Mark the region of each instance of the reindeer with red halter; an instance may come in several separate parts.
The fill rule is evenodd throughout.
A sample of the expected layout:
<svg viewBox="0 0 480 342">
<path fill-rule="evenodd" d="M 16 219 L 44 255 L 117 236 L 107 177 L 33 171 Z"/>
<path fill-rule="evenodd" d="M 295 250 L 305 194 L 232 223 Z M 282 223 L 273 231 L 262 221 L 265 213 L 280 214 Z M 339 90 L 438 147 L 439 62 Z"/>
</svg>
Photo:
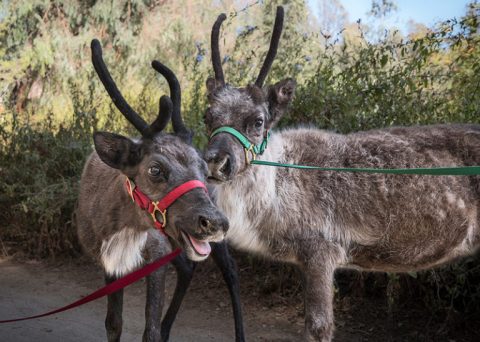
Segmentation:
<svg viewBox="0 0 480 342">
<path fill-rule="evenodd" d="M 172 325 L 192 276 L 196 261 L 205 260 L 211 253 L 222 272 L 231 292 L 235 315 L 237 339 L 243 340 L 243 331 L 235 266 L 222 239 L 228 229 L 228 221 L 213 203 L 206 186 L 207 167 L 197 150 L 191 146 L 192 132 L 186 128 L 181 117 L 181 92 L 179 83 L 173 72 L 160 62 L 154 60 L 151 65 L 168 80 L 171 99 L 166 96 L 161 96 L 158 117 L 150 126 L 128 105 L 112 79 L 103 61 L 100 43 L 93 39 L 91 46 L 93 64 L 98 75 L 117 108 L 141 134 L 141 138 L 134 139 L 111 133 L 97 131 L 94 135 L 95 150 L 87 161 L 82 174 L 76 216 L 79 239 L 84 250 L 100 263 L 105 273 L 105 281 L 109 283 L 139 267 L 144 263 L 153 261 L 171 251 L 172 245 L 181 247 L 184 252 L 173 261 L 178 276 L 174 297 L 162 323 L 161 318 L 164 301 L 165 268 L 161 268 L 147 277 L 146 323 L 143 337 L 144 341 L 167 341 Z M 122 327 L 123 289 L 108 296 L 108 306 L 105 324 L 109 341 L 120 341 Z M 171 116 L 174 133 L 169 134 L 162 132 L 170 120 Z"/>
</svg>

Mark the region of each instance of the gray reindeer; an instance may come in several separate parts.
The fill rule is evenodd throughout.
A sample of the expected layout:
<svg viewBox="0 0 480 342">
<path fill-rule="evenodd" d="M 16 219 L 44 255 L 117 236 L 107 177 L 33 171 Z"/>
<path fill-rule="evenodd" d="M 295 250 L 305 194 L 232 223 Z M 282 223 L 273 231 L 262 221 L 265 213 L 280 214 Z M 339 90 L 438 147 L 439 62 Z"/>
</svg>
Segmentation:
<svg viewBox="0 0 480 342">
<path fill-rule="evenodd" d="M 270 131 L 284 114 L 295 93 L 295 81 L 289 78 L 267 87 L 262 86 L 275 55 L 283 24 L 283 8 L 278 8 L 269 50 L 256 82 L 240 89 L 225 84 L 218 45 L 219 29 L 226 15 L 219 16 L 212 29 L 212 61 L 216 79 L 207 79 L 209 105 L 205 115 L 206 128 L 211 137 L 205 155 L 211 179 L 216 185 L 219 206 L 229 219 L 230 227 L 225 239 L 235 247 L 280 261 L 296 264 L 304 273 L 305 340 L 331 341 L 334 329 L 333 304 L 333 280 L 335 268 L 349 268 L 374 271 L 404 272 L 427 269 L 475 252 L 480 244 L 479 214 L 480 206 L 480 177 L 474 177 L 366 174 L 310 171 L 267 167 L 249 164 L 253 157 L 263 160 L 331 167 L 372 168 L 402 168 L 480 165 L 480 125 L 438 125 L 381 129 L 343 135 L 312 128 L 287 129 L 277 132 Z"/>
<path fill-rule="evenodd" d="M 175 296 L 160 327 L 164 296 L 165 268 L 159 269 L 147 277 L 146 323 L 143 337 L 144 341 L 168 341 L 170 329 L 193 273 L 194 262 L 206 259 L 211 251 L 210 242 L 221 241 L 228 228 L 228 220 L 213 204 L 204 185 L 207 174 L 207 166 L 197 151 L 190 145 L 192 133 L 184 126 L 180 112 L 180 86 L 173 72 L 156 60 L 151 65 L 166 78 L 169 84 L 172 100 L 165 95 L 161 99 L 158 117 L 150 126 L 127 104 L 111 77 L 103 61 L 100 42 L 92 40 L 92 60 L 96 71 L 109 94 L 117 107 L 142 135 L 141 139 L 132 139 L 112 133 L 98 132 L 94 134 L 95 150 L 87 161 L 81 178 L 80 191 L 76 213 L 79 240 L 85 251 L 100 262 L 105 272 L 106 284 L 137 268 L 145 262 L 150 262 L 171 251 L 171 244 L 179 246 L 184 250 L 189 261 L 183 254 L 173 261 L 178 273 Z M 228 283 L 234 306 L 237 340 L 243 340 L 243 330 L 235 269 L 225 243 L 213 244 L 213 256 Z M 120 341 L 122 322 L 123 289 L 108 297 L 108 306 L 105 324 L 109 341 Z M 163 200 L 174 190 L 186 184 L 192 185 L 163 211 L 160 207 Z M 171 118 L 175 134 L 161 133 Z M 144 200 L 144 208 L 140 206 L 139 198 Z"/>
</svg>

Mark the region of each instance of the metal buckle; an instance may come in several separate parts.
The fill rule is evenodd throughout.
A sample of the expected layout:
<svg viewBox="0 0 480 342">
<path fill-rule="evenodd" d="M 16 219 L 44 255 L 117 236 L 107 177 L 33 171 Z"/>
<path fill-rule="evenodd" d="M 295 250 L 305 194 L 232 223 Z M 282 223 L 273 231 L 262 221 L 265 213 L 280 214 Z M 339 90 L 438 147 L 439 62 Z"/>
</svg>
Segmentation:
<svg viewBox="0 0 480 342">
<path fill-rule="evenodd" d="M 257 154 L 254 151 L 254 147 L 255 147 L 252 143 L 248 149 L 246 148 L 244 148 L 246 164 L 248 165 L 252 163 L 250 162 L 257 159 L 256 158 Z M 251 158 L 249 158 L 249 153 L 251 156 Z"/>
<path fill-rule="evenodd" d="M 151 213 L 150 214 L 152 217 L 154 222 L 158 222 L 163 226 L 161 227 L 165 227 L 167 223 L 167 219 L 166 215 L 167 211 L 166 209 L 162 211 L 158 208 L 158 203 L 160 202 L 153 202 L 152 200 L 153 209 Z M 156 212 L 157 212 L 161 213 L 162 217 L 162 222 L 159 221 L 156 216 Z"/>
</svg>

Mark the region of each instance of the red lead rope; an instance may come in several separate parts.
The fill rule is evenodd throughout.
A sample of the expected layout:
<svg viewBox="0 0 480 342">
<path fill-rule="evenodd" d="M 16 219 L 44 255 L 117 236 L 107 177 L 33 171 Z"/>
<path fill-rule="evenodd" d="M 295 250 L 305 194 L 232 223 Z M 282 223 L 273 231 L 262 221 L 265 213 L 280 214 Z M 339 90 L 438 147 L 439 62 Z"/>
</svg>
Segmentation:
<svg viewBox="0 0 480 342">
<path fill-rule="evenodd" d="M 74 308 L 115 292 L 150 274 L 159 268 L 168 263 L 181 253 L 181 249 L 177 248 L 176 250 L 152 263 L 146 265 L 142 268 L 127 275 L 109 284 L 79 300 L 64 307 L 41 314 L 33 316 L 21 318 L 5 320 L 0 320 L 0 324 L 37 318 L 48 316 Z M 166 224 L 166 210 L 173 202 L 186 193 L 196 188 L 201 188 L 207 191 L 205 184 L 198 180 L 191 180 L 186 182 L 175 188 L 164 196 L 160 201 L 152 201 L 142 192 L 135 185 L 132 181 L 127 178 L 126 184 L 127 190 L 133 201 L 138 204 L 141 209 L 146 210 L 151 214 L 156 228 L 162 231 Z M 158 211 L 163 215 L 163 222 L 157 221 L 156 213 Z"/>
<path fill-rule="evenodd" d="M 177 249 L 163 257 L 151 263 L 146 265 L 142 268 L 131 273 L 101 288 L 77 301 L 58 309 L 34 316 L 13 319 L 5 320 L 0 320 L 0 323 L 6 323 L 27 320 L 43 317 L 69 310 L 115 292 L 125 287 L 150 274 L 171 261 L 182 252 L 178 247 Z"/>
</svg>

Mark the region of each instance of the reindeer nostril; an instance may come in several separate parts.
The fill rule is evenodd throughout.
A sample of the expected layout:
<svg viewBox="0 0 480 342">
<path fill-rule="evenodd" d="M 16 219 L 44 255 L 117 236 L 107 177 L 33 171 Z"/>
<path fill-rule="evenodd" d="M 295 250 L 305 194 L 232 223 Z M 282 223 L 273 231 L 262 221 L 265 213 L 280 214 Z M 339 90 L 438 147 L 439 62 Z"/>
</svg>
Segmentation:
<svg viewBox="0 0 480 342">
<path fill-rule="evenodd" d="M 200 216 L 199 221 L 200 227 L 204 229 L 208 229 L 210 226 L 210 221 L 204 217 L 202 216 Z"/>
<path fill-rule="evenodd" d="M 222 162 L 223 162 L 222 166 L 219 168 L 219 172 L 225 175 L 229 175 L 231 172 L 231 164 L 230 157 L 227 155 Z"/>
</svg>

